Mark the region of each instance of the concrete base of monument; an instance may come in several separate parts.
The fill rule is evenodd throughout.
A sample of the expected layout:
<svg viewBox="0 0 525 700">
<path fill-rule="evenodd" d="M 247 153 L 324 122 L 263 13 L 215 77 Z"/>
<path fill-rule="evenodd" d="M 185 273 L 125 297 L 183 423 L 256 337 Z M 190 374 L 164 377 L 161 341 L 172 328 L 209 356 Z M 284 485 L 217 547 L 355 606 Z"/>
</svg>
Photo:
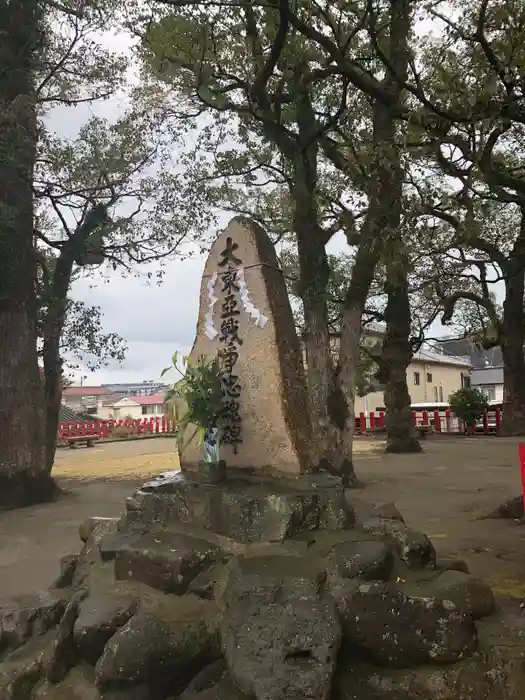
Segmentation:
<svg viewBox="0 0 525 700">
<path fill-rule="evenodd" d="M 465 562 L 439 559 L 428 537 L 410 528 L 393 504 L 354 503 L 337 480 L 325 475 L 308 475 L 297 480 L 229 474 L 227 480 L 214 484 L 179 473 L 167 473 L 144 485 L 129 500 L 123 518 L 92 518 L 81 526 L 82 552 L 63 559 L 61 574 L 50 590 L 0 604 L 0 699 L 5 700 L 450 700 L 522 700 L 525 684 L 525 624 L 518 601 L 500 601 L 499 609 L 489 585 L 469 575 Z"/>
<path fill-rule="evenodd" d="M 182 471 L 187 477 L 193 480 L 206 483 L 215 484 L 220 483 L 225 481 L 227 477 L 226 461 L 221 459 L 218 463 L 214 463 L 203 461 L 196 463 L 187 464 Z"/>
<path fill-rule="evenodd" d="M 173 522 L 182 523 L 242 542 L 280 542 L 301 532 L 318 529 L 343 530 L 353 526 L 355 520 L 354 511 L 347 501 L 341 481 L 326 474 L 309 474 L 288 478 L 246 470 L 228 470 L 224 479 L 211 479 L 202 464 L 182 472 L 165 475 L 143 485 L 127 502 L 126 526 L 149 527 L 160 522 L 167 526 Z"/>
</svg>

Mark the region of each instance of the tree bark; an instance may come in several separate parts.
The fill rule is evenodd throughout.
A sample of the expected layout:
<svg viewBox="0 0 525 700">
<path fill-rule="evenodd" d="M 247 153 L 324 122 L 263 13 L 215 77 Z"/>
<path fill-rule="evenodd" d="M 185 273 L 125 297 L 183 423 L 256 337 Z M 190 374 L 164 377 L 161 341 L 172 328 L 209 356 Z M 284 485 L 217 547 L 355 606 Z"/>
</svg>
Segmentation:
<svg viewBox="0 0 525 700">
<path fill-rule="evenodd" d="M 43 327 L 43 334 L 44 338 L 43 351 L 45 386 L 45 461 L 47 472 L 51 473 L 55 457 L 62 389 L 62 360 L 60 354 L 60 342 L 66 318 L 67 304 L 67 298 L 74 261 L 73 240 L 69 246 L 65 246 L 57 260 L 50 283 L 50 287 L 46 292 L 46 309 Z"/>
<path fill-rule="evenodd" d="M 307 364 L 307 377 L 311 420 L 314 439 L 313 443 L 317 449 L 314 461 L 319 467 L 332 471 L 333 453 L 336 440 L 337 427 L 330 418 L 329 404 L 334 382 L 334 364 L 330 346 L 327 294 L 330 272 L 326 251 L 327 235 L 320 225 L 317 201 L 317 170 L 319 145 L 316 133 L 318 127 L 309 91 L 303 87 L 298 79 L 296 101 L 299 142 L 291 148 L 288 141 L 282 144 L 281 150 L 284 157 L 293 165 L 294 179 L 290 191 L 294 209 L 293 218 L 299 258 L 299 294 L 303 303 L 305 326 L 305 341 Z"/>
<path fill-rule="evenodd" d="M 385 398 L 387 438 L 386 451 L 394 453 L 417 453 L 423 451 L 415 434 L 411 409 L 411 399 L 407 384 L 407 368 L 412 359 L 413 353 L 410 341 L 411 317 L 406 269 L 402 255 L 398 261 L 387 263 L 387 281 L 385 285 L 385 291 L 387 295 L 387 303 L 385 311 L 386 333 L 383 341 L 378 379 L 385 384 Z"/>
<path fill-rule="evenodd" d="M 503 405 L 502 434 L 507 436 L 518 435 L 525 435 L 525 369 L 524 346 L 525 339 L 524 312 L 525 270 L 521 268 L 507 276 L 506 283 L 506 292 L 503 307 L 502 333 L 500 341 L 504 364 L 504 398 Z"/>
<path fill-rule="evenodd" d="M 342 315 L 338 381 L 339 403 L 346 407 L 344 426 L 340 433 L 337 448 L 337 461 L 347 483 L 356 483 L 352 455 L 352 444 L 355 430 L 354 407 L 357 370 L 360 349 L 361 319 L 374 275 L 385 241 L 394 240 L 399 224 L 402 198 L 403 174 L 399 147 L 396 136 L 396 123 L 403 92 L 398 76 L 406 76 L 409 55 L 407 45 L 411 22 L 411 0 L 392 0 L 390 7 L 389 59 L 394 73 L 387 72 L 381 84 L 380 90 L 385 99 L 375 96 L 372 108 L 373 122 L 372 147 L 370 157 L 370 172 L 368 180 L 368 212 L 362 230 L 350 281 L 344 301 Z M 389 250 L 388 255 L 395 255 L 396 250 Z"/>
<path fill-rule="evenodd" d="M 333 380 L 334 366 L 330 346 L 326 292 L 329 274 L 329 269 L 324 242 L 320 239 L 317 224 L 305 221 L 304 211 L 298 206 L 296 210 L 295 223 L 300 265 L 300 294 L 303 304 L 305 327 L 305 334 L 304 338 L 307 363 L 307 378 L 311 419 L 315 445 L 318 451 L 314 462 L 329 461 L 334 441 L 334 428 L 328 412 L 328 404 Z"/>
<path fill-rule="evenodd" d="M 0 156 L 0 508 L 17 507 L 48 500 L 55 495 L 55 486 L 45 467 L 43 444 L 43 388 L 38 367 L 37 350 L 36 256 L 34 251 L 32 182 L 37 140 L 36 98 L 33 83 L 34 57 L 39 47 L 39 12 L 36 0 L 26 2 L 3 3 L 0 9 Z"/>
</svg>

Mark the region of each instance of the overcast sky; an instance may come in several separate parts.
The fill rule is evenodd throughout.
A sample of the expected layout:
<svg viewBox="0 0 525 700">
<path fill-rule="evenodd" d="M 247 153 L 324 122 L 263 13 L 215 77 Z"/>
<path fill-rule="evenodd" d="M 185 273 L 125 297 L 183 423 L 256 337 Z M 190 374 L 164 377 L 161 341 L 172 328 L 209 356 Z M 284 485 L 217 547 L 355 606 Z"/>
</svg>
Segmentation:
<svg viewBox="0 0 525 700">
<path fill-rule="evenodd" d="M 116 383 L 159 379 L 162 369 L 170 364 L 170 360 L 175 350 L 187 354 L 193 342 L 197 320 L 200 283 L 204 262 L 203 258 L 167 262 L 164 282 L 159 286 L 149 284 L 146 278 L 122 277 L 117 272 L 108 284 L 102 280 L 94 289 L 89 287 L 97 280 L 96 275 L 75 282 L 72 291 L 73 296 L 90 304 L 99 306 L 103 313 L 103 322 L 105 331 L 118 333 L 126 340 L 129 348 L 123 364 L 114 363 L 93 373 L 76 371 L 77 380 L 82 374 L 87 375 L 84 384 Z"/>
</svg>

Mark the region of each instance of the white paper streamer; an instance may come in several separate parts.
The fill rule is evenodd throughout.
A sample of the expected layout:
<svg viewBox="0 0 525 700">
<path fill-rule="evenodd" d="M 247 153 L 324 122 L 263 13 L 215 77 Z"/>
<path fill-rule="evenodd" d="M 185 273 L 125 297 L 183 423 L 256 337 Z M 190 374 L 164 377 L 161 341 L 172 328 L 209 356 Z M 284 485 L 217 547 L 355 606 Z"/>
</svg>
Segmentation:
<svg viewBox="0 0 525 700">
<path fill-rule="evenodd" d="M 261 313 L 254 305 L 250 298 L 244 273 L 244 267 L 239 267 L 237 271 L 237 278 L 240 290 L 239 293 L 242 304 L 245 311 L 253 320 L 257 327 L 264 328 L 268 322 L 268 318 Z"/>
<path fill-rule="evenodd" d="M 205 333 L 212 341 L 217 337 L 218 333 L 214 325 L 213 319 L 214 307 L 218 299 L 215 293 L 215 288 L 218 278 L 217 272 L 214 272 L 212 276 L 207 283 L 208 305 L 208 310 L 204 316 L 205 324 Z"/>
</svg>

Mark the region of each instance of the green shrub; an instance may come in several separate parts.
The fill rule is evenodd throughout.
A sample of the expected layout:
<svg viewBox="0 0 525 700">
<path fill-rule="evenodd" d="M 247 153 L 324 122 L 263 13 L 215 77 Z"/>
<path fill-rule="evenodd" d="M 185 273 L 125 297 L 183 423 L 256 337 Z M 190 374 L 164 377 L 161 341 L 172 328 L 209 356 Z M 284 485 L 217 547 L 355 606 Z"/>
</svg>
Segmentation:
<svg viewBox="0 0 525 700">
<path fill-rule="evenodd" d="M 472 387 L 465 387 L 451 394 L 449 398 L 450 407 L 455 416 L 464 422 L 471 431 L 483 415 L 488 406 L 488 402 L 486 394 L 480 390 Z"/>
</svg>

